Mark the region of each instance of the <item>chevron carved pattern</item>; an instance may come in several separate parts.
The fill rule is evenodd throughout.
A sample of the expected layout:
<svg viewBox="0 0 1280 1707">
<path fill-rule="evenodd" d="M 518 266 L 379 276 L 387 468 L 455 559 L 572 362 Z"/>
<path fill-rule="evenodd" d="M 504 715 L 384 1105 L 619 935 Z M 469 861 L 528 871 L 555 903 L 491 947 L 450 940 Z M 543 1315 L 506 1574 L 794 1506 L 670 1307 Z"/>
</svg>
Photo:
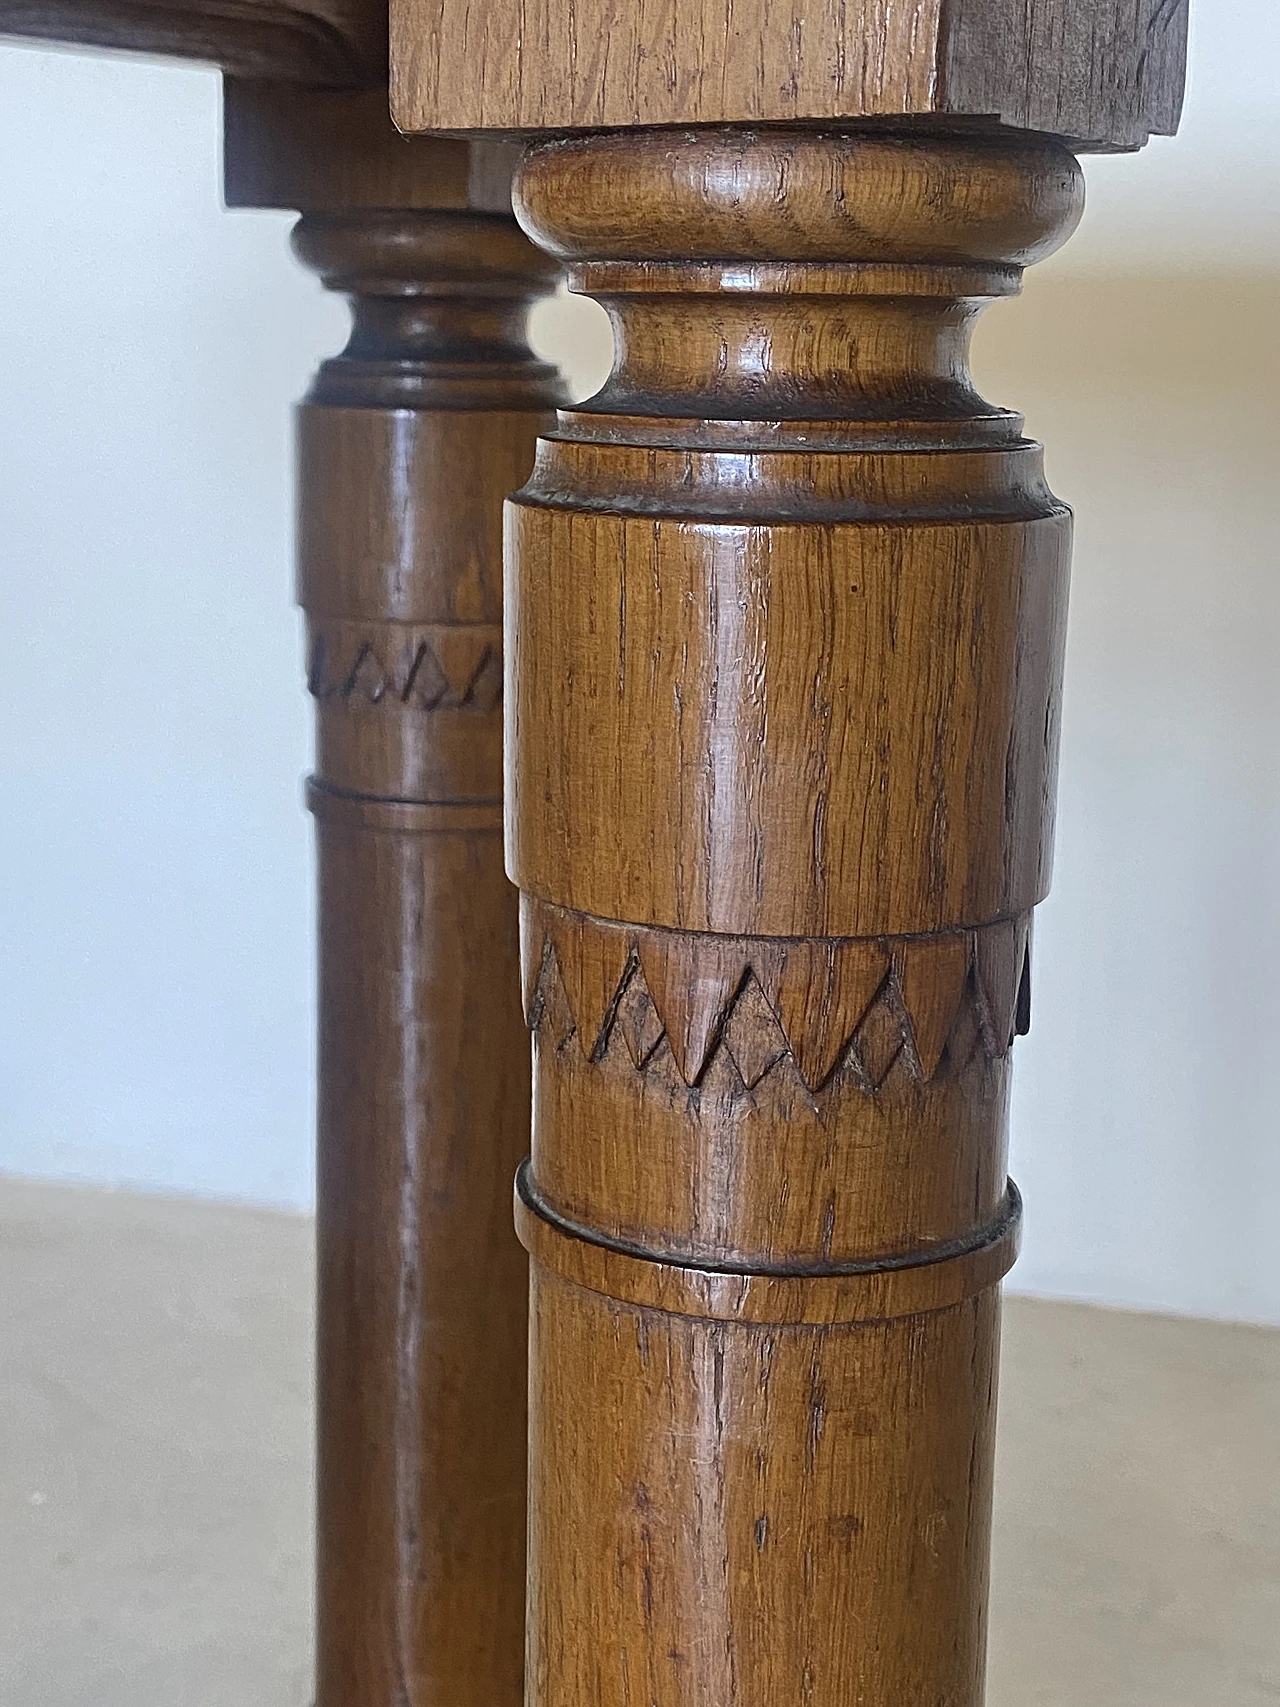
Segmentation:
<svg viewBox="0 0 1280 1707">
<path fill-rule="evenodd" d="M 565 1019 L 554 1042 L 565 1046 L 574 1035 L 584 1058 L 599 1062 L 618 1034 L 636 1070 L 645 1073 L 667 1049 L 684 1084 L 696 1087 L 716 1054 L 725 1052 L 749 1090 L 788 1059 L 812 1092 L 846 1071 L 865 1091 L 877 1091 L 897 1063 L 920 1083 L 965 1066 L 979 1047 L 992 1059 L 1006 1055 L 1015 1035 L 1029 1030 L 1030 914 L 970 930 L 913 938 L 812 940 L 722 937 L 612 924 L 523 897 L 522 958 L 526 1020 L 535 1032 L 548 1023 L 554 1007 Z"/>
<path fill-rule="evenodd" d="M 399 704 L 422 711 L 465 710 L 491 714 L 501 702 L 503 676 L 500 626 L 374 627 L 339 623 L 318 627 L 313 631 L 308 668 L 308 689 L 316 699 L 327 702 Z"/>
</svg>

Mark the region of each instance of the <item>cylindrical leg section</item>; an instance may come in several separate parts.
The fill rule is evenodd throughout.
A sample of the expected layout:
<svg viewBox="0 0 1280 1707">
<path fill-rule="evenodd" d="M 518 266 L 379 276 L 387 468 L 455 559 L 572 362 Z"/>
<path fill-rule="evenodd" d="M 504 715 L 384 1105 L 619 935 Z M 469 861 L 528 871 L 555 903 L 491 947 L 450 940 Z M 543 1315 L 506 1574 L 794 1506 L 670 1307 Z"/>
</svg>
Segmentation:
<svg viewBox="0 0 1280 1707">
<path fill-rule="evenodd" d="M 888 1323 L 808 1325 L 745 1324 L 629 1308 L 535 1267 L 531 1441 L 538 1465 L 531 1517 L 537 1572 L 531 1603 L 533 1688 L 541 1701 L 686 1702 L 715 1707 L 724 1701 L 967 1702 L 981 1699 L 998 1299 L 993 1291 L 948 1310 Z"/>
<path fill-rule="evenodd" d="M 494 828 L 424 828 L 414 808 L 369 806 L 317 792 L 321 951 L 319 1221 L 318 1517 L 319 1701 L 333 1704 L 520 1701 L 522 1653 L 525 1473 L 525 1264 L 510 1231 L 509 1179 L 527 1137 L 527 1043 L 515 998 L 515 917 Z"/>
</svg>

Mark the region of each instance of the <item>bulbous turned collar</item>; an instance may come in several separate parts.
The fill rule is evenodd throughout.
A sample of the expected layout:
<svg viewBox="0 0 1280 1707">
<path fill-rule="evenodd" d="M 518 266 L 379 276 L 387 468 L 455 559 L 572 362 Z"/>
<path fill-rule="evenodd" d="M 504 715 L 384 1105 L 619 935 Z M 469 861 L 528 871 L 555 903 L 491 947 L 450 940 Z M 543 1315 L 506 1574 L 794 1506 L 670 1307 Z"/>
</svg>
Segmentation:
<svg viewBox="0 0 1280 1707">
<path fill-rule="evenodd" d="M 508 216 L 462 211 L 410 210 L 363 210 L 354 212 L 306 214 L 295 227 L 291 243 L 298 260 L 319 275 L 326 288 L 354 295 L 463 295 L 471 299 L 494 296 L 531 300 L 554 291 L 561 273 L 557 263 L 533 245 Z"/>
<path fill-rule="evenodd" d="M 578 135 L 546 141 L 529 150 L 516 176 L 515 208 L 522 226 L 542 248 L 564 261 L 728 261 L 980 265 L 1026 265 L 1046 257 L 1072 234 L 1083 212 L 1083 175 L 1068 148 L 1051 138 L 928 138 L 812 131 L 723 128 Z"/>
</svg>

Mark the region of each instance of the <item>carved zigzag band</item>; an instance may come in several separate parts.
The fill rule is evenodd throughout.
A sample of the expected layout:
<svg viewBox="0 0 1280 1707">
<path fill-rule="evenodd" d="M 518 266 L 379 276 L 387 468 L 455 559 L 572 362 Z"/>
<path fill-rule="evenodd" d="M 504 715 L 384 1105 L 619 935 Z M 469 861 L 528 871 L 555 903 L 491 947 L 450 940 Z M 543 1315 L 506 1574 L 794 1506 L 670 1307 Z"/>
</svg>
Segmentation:
<svg viewBox="0 0 1280 1707">
<path fill-rule="evenodd" d="M 1030 915 L 930 937 L 817 940 L 725 937 L 615 924 L 554 907 L 526 896 L 521 901 L 522 959 L 526 1019 L 534 1031 L 547 1024 L 557 989 L 565 999 L 568 1027 L 588 1060 L 602 1060 L 615 1033 L 620 1034 L 636 1070 L 645 1071 L 666 1044 L 684 1083 L 695 1086 L 718 1051 L 725 1050 L 749 1088 L 789 1057 L 812 1092 L 846 1066 L 866 1090 L 876 1090 L 899 1059 L 917 1080 L 929 1081 L 946 1062 L 961 1068 L 979 1044 L 991 1058 L 1003 1056 L 1029 1025 Z"/>
<path fill-rule="evenodd" d="M 501 629 L 495 626 L 457 626 L 403 627 L 388 625 L 378 631 L 363 625 L 328 623 L 313 630 L 308 666 L 308 689 L 320 701 L 402 704 L 421 711 L 465 709 L 492 713 L 502 701 Z"/>
</svg>

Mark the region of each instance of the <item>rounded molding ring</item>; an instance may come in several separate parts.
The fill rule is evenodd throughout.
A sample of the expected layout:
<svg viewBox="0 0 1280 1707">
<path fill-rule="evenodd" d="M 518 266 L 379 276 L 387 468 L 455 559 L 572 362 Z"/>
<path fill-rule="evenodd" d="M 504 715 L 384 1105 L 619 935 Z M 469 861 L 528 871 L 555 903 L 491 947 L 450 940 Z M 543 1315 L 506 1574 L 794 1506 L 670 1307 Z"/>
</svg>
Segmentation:
<svg viewBox="0 0 1280 1707">
<path fill-rule="evenodd" d="M 968 1237 L 926 1250 L 839 1268 L 767 1272 L 682 1265 L 598 1236 L 560 1216 L 539 1198 L 527 1160 L 516 1175 L 515 1230 L 532 1260 L 565 1281 L 629 1305 L 671 1314 L 753 1325 L 822 1326 L 878 1322 L 950 1309 L 998 1284 L 1014 1264 L 1020 1245 L 1023 1202 L 1011 1179 L 995 1219 Z"/>
</svg>

